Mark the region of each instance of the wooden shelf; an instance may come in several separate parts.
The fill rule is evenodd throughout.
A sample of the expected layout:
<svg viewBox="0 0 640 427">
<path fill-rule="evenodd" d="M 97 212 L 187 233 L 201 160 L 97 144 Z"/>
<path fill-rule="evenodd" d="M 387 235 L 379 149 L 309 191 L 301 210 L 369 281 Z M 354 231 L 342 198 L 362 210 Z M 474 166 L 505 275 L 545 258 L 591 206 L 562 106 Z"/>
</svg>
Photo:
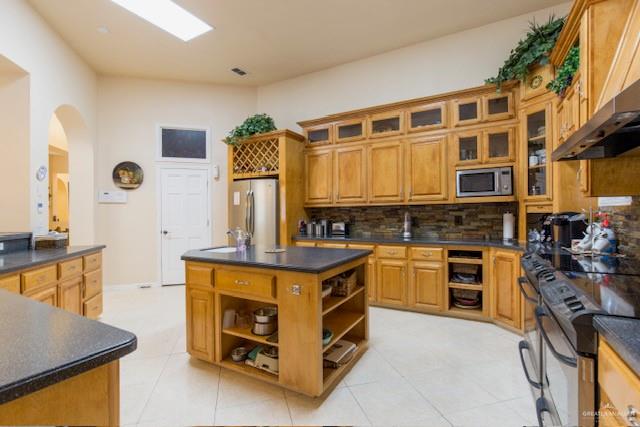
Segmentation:
<svg viewBox="0 0 640 427">
<path fill-rule="evenodd" d="M 541 164 L 533 166 L 529 166 L 528 169 L 531 170 L 537 170 L 545 168 L 547 166 L 546 162 L 545 164 Z"/>
<path fill-rule="evenodd" d="M 483 264 L 483 260 L 481 259 L 473 258 L 453 257 L 449 257 L 448 260 L 449 263 L 470 264 L 478 265 L 482 265 Z"/>
<path fill-rule="evenodd" d="M 449 282 L 448 285 L 449 288 L 472 290 L 482 291 L 483 289 L 483 284 L 481 283 L 466 284 L 462 283 L 453 282 Z"/>
<path fill-rule="evenodd" d="M 323 386 L 325 390 L 326 390 L 332 386 L 334 382 L 342 377 L 342 373 L 347 369 L 349 369 L 352 365 L 358 361 L 358 360 L 366 350 L 368 346 L 368 342 L 365 340 L 361 340 L 355 343 L 358 347 L 352 359 L 346 364 L 335 369 L 331 368 L 323 368 Z"/>
<path fill-rule="evenodd" d="M 534 142 L 543 141 L 546 139 L 546 134 L 542 134 L 544 135 L 540 135 L 533 137 L 528 138 L 529 143 L 530 142 Z"/>
<path fill-rule="evenodd" d="M 233 178 L 234 180 L 239 179 L 262 178 L 267 177 L 278 177 L 279 171 L 270 171 L 268 172 L 253 172 L 237 173 L 233 173 Z"/>
<path fill-rule="evenodd" d="M 251 327 L 243 328 L 234 327 L 230 328 L 226 328 L 222 329 L 222 333 L 235 336 L 249 340 L 258 343 L 271 346 L 278 347 L 279 344 L 277 343 L 267 341 L 268 336 L 262 336 L 256 335 L 251 332 Z"/>
<path fill-rule="evenodd" d="M 463 309 L 455 306 L 451 306 L 448 310 L 450 312 L 460 316 L 469 318 L 474 319 L 486 319 L 483 314 L 482 308 L 470 309 Z"/>
<path fill-rule="evenodd" d="M 343 297 L 336 297 L 330 296 L 322 300 L 323 310 L 323 316 L 327 314 L 347 301 L 353 298 L 357 295 L 364 291 L 364 286 L 358 286 L 349 296 Z"/>
<path fill-rule="evenodd" d="M 255 378 L 270 382 L 274 384 L 278 384 L 279 380 L 278 375 L 273 374 L 269 372 L 247 365 L 243 362 L 234 362 L 230 357 L 220 361 L 220 365 L 228 369 L 246 374 Z"/>
<path fill-rule="evenodd" d="M 332 346 L 345 335 L 357 324 L 365 318 L 364 313 L 342 310 L 337 310 L 332 312 L 323 319 L 323 329 L 327 328 L 332 331 L 333 336 L 330 342 L 323 347 L 323 352 L 330 348 Z"/>
<path fill-rule="evenodd" d="M 238 299 L 242 299 L 246 300 L 255 301 L 272 305 L 277 305 L 277 300 L 273 298 L 264 297 L 248 294 L 238 293 L 240 292 L 227 291 L 218 289 L 216 292 L 221 295 L 222 295 Z"/>
</svg>

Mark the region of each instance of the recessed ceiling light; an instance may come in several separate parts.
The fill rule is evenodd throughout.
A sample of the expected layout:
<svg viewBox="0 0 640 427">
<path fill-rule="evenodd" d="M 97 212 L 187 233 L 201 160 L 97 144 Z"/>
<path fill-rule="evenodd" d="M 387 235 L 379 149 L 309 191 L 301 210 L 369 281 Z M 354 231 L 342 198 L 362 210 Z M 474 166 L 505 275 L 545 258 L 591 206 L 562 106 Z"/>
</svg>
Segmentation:
<svg viewBox="0 0 640 427">
<path fill-rule="evenodd" d="M 104 26 L 101 26 L 97 28 L 97 31 L 102 34 L 108 34 L 110 32 L 108 28 Z"/>
<path fill-rule="evenodd" d="M 170 0 L 112 0 L 113 2 L 173 35 L 186 42 L 207 32 L 214 28 Z"/>
<path fill-rule="evenodd" d="M 232 68 L 231 71 L 241 76 L 243 76 L 247 74 L 247 72 L 239 68 L 235 67 L 236 68 Z"/>
</svg>

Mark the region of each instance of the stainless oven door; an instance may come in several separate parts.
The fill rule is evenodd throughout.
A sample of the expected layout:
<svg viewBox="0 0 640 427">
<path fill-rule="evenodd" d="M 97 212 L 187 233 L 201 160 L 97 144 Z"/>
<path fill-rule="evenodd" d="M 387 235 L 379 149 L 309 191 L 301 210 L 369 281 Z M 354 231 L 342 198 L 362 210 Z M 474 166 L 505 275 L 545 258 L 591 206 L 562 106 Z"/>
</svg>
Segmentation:
<svg viewBox="0 0 640 427">
<path fill-rule="evenodd" d="M 557 322 L 544 306 L 538 306 L 535 311 L 535 319 L 537 328 L 543 341 L 542 365 L 545 378 L 545 385 L 543 392 L 547 405 L 546 411 L 552 420 L 552 425 L 569 426 L 578 426 L 580 421 L 579 389 L 580 385 L 578 365 L 578 356 Z"/>
<path fill-rule="evenodd" d="M 535 315 L 535 311 L 541 300 L 540 294 L 533 284 L 525 277 L 519 277 L 518 283 L 522 298 L 524 302 L 524 314 L 523 318 L 524 322 L 524 339 L 519 345 L 520 356 L 524 372 L 527 379 L 532 387 L 539 390 L 542 386 L 542 344 L 540 334 L 536 326 Z"/>
</svg>

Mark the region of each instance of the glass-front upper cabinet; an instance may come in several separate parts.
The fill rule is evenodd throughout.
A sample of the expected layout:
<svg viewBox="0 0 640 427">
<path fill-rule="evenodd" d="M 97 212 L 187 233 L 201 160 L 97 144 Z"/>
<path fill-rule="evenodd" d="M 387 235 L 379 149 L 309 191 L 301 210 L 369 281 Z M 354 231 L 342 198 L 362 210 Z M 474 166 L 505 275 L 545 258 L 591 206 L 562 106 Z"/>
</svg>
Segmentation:
<svg viewBox="0 0 640 427">
<path fill-rule="evenodd" d="M 484 131 L 483 156 L 484 162 L 488 163 L 515 162 L 515 127 L 510 127 L 502 126 L 500 127 L 493 127 Z"/>
<path fill-rule="evenodd" d="M 481 163 L 482 159 L 481 157 L 482 153 L 481 148 L 481 131 L 474 131 L 472 132 L 463 132 L 457 133 L 454 137 L 456 164 L 459 165 L 464 165 Z"/>
<path fill-rule="evenodd" d="M 314 146 L 329 144 L 332 142 L 332 126 L 329 124 L 324 124 L 305 129 L 305 134 L 307 141 L 307 145 Z"/>
<path fill-rule="evenodd" d="M 459 126 L 473 124 L 480 122 L 482 116 L 481 111 L 482 105 L 480 97 L 467 98 L 457 99 L 452 101 L 453 117 L 453 126 Z"/>
<path fill-rule="evenodd" d="M 364 139 L 365 135 L 364 128 L 364 119 L 353 119 L 351 120 L 346 120 L 339 122 L 335 124 L 336 134 L 336 142 L 341 143 L 355 141 L 359 140 Z"/>
<path fill-rule="evenodd" d="M 403 133 L 404 115 L 401 111 L 395 111 L 394 112 L 382 113 L 371 115 L 369 118 L 369 137 L 373 138 L 397 135 Z"/>
<path fill-rule="evenodd" d="M 535 105 L 528 108 L 524 111 L 523 124 L 523 132 L 525 141 L 524 145 L 525 149 L 523 161 L 525 173 L 526 194 L 528 199 L 549 199 L 551 196 L 551 168 L 549 164 L 551 147 L 551 137 L 552 131 L 550 128 L 551 103 L 547 102 L 548 103 Z"/>
<path fill-rule="evenodd" d="M 411 108 L 407 112 L 407 126 L 409 132 L 420 132 L 443 128 L 446 126 L 446 102 L 438 102 L 440 103 L 435 103 L 423 105 Z"/>
<path fill-rule="evenodd" d="M 492 94 L 486 95 L 483 98 L 483 104 L 484 120 L 502 120 L 511 118 L 514 116 L 513 95 L 511 92 L 501 93 L 496 92 Z"/>
</svg>

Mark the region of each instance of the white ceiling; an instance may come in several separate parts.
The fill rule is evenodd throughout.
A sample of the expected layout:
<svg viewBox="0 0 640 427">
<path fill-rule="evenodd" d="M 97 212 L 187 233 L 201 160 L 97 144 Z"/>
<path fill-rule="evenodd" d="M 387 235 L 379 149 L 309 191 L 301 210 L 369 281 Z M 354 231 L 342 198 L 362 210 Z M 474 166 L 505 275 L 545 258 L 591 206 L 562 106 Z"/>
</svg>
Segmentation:
<svg viewBox="0 0 640 427">
<path fill-rule="evenodd" d="M 182 6 L 214 27 L 213 31 L 185 43 L 107 0 L 29 0 L 31 4 L 70 45 L 82 57 L 100 74 L 231 84 L 261 85 L 338 65 L 430 39 L 530 12 L 564 2 L 560 0 L 280 0 L 175 0 Z M 229 71 L 234 67 L 240 67 L 248 72 L 248 76 L 240 77 Z M 99 33 L 98 27 L 109 28 L 108 34 Z"/>
</svg>

